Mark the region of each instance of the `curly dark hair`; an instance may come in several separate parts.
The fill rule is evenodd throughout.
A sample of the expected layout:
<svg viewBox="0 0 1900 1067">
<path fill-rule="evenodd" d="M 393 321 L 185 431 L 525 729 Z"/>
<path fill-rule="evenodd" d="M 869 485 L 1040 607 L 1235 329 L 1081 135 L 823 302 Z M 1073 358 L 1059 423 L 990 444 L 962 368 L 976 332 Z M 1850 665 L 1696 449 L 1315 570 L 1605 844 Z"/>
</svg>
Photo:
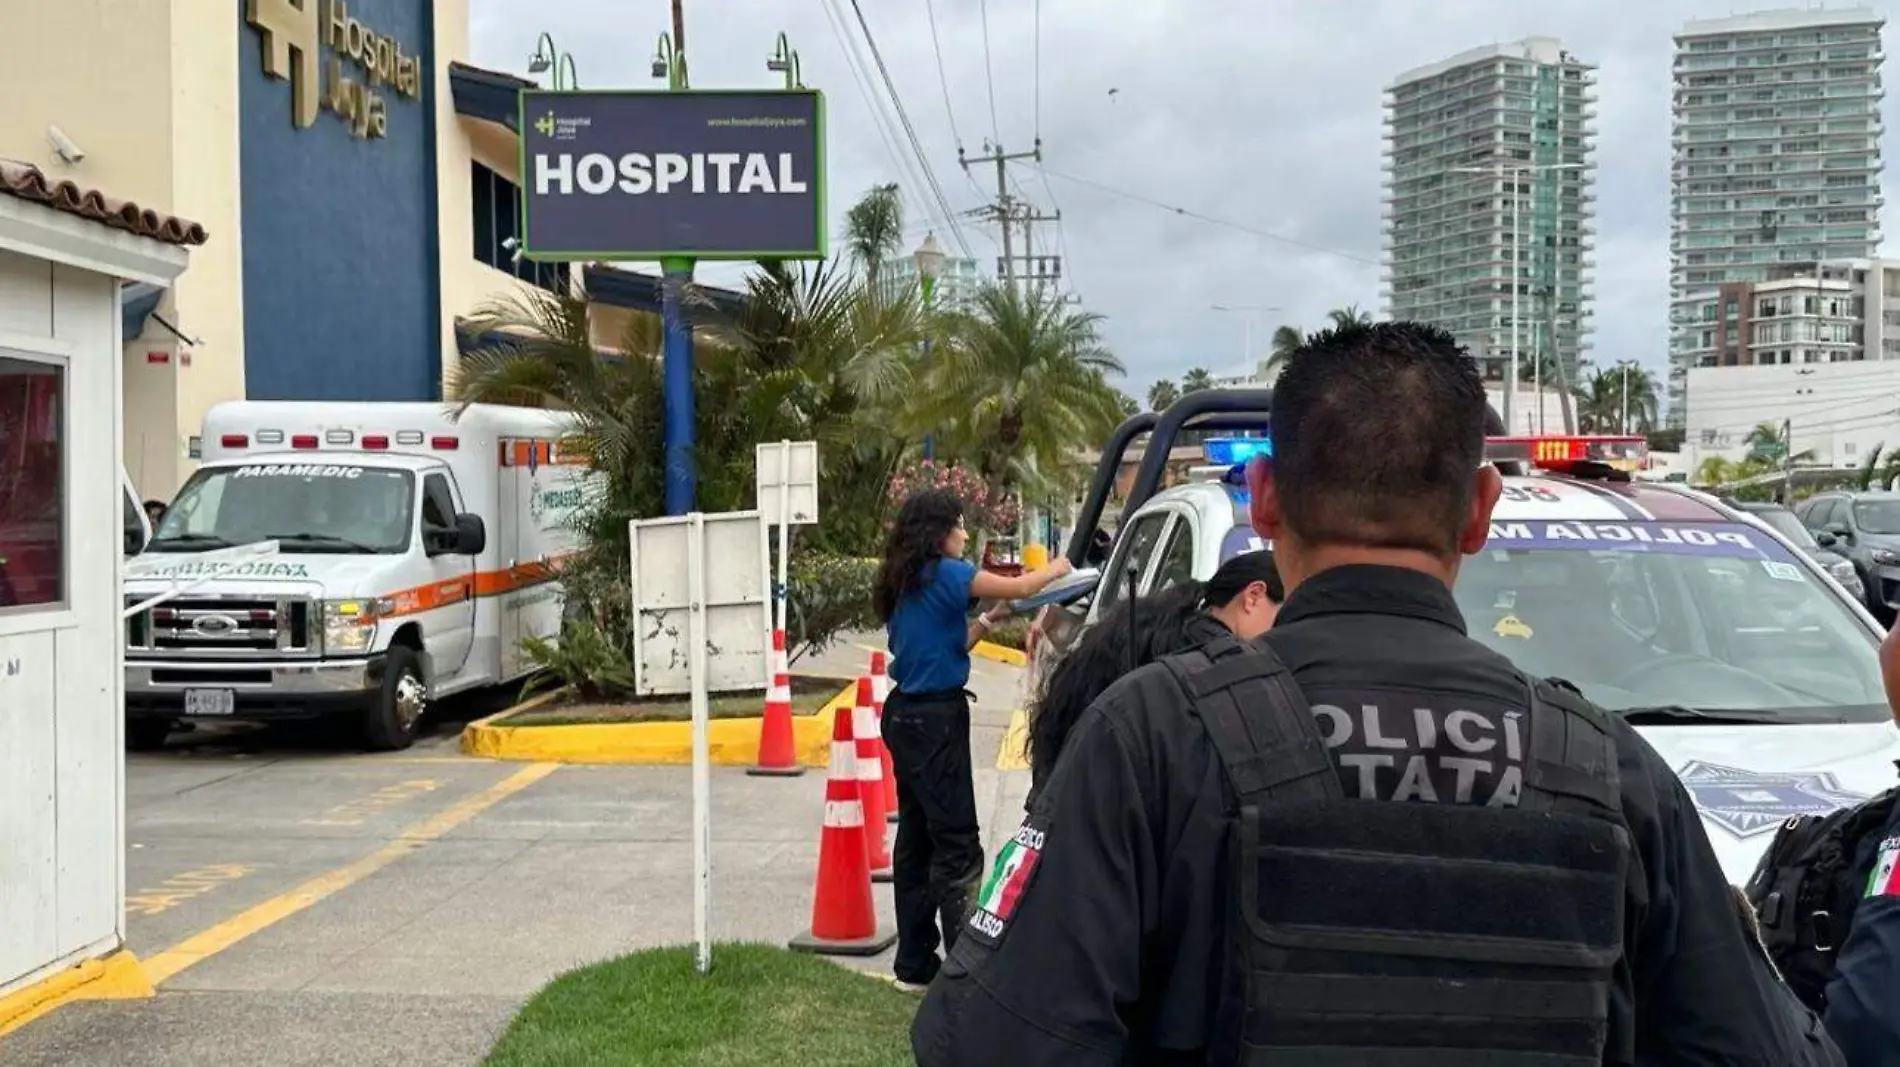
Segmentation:
<svg viewBox="0 0 1900 1067">
<path fill-rule="evenodd" d="M 1138 599 L 1123 599 L 1107 611 L 1076 642 L 1044 678 L 1029 713 L 1026 744 L 1032 775 L 1032 792 L 1039 789 L 1055 765 L 1067 737 L 1090 704 L 1124 674 L 1167 655 L 1196 647 L 1225 629 L 1201 610 L 1206 587 L 1198 581 L 1184 581 Z"/>
<path fill-rule="evenodd" d="M 942 544 L 956 527 L 963 516 L 963 504 L 954 493 L 939 489 L 926 489 L 913 494 L 901 505 L 887 538 L 873 593 L 874 608 L 880 622 L 888 623 L 904 595 L 923 586 L 927 567 L 942 556 Z"/>
</svg>

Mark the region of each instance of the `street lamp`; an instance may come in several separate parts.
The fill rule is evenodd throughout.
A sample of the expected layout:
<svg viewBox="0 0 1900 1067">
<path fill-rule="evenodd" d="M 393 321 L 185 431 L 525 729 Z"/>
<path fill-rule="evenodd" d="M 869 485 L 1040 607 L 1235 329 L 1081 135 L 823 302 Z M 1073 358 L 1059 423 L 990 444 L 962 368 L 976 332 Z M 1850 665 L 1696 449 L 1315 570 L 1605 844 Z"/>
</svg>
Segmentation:
<svg viewBox="0 0 1900 1067">
<path fill-rule="evenodd" d="M 679 91 L 688 88 L 686 61 L 683 53 L 676 47 L 670 34 L 663 32 L 659 37 L 651 64 L 652 77 L 668 79 L 668 90 Z"/>
<path fill-rule="evenodd" d="M 919 278 L 921 297 L 926 312 L 933 306 L 937 278 L 946 257 L 934 237 L 934 231 L 928 231 L 921 244 L 912 254 Z M 923 443 L 923 455 L 926 460 L 934 459 L 934 434 L 927 433 Z M 931 342 L 928 322 L 923 342 L 924 354 L 927 361 Z"/>
<path fill-rule="evenodd" d="M 1216 303 L 1209 306 L 1211 311 L 1237 313 L 1243 315 L 1243 363 L 1251 364 L 1253 359 L 1251 335 L 1252 312 L 1276 312 L 1284 310 L 1278 306 L 1256 305 L 1229 305 Z"/>
<path fill-rule="evenodd" d="M 558 51 L 550 34 L 543 32 L 538 38 L 535 50 L 527 67 L 529 74 L 539 74 L 553 70 L 553 89 L 557 91 L 579 89 L 573 58 L 571 54 Z"/>
<path fill-rule="evenodd" d="M 1506 160 L 1480 166 L 1452 167 L 1451 173 L 1490 175 L 1502 181 L 1507 173 L 1511 175 L 1511 339 L 1504 399 L 1503 420 L 1508 433 L 1515 433 L 1514 415 L 1520 363 L 1520 305 L 1521 241 L 1519 174 L 1535 174 L 1543 171 L 1584 169 L 1587 164 L 1540 164 L 1527 161 Z M 1540 415 L 1544 404 L 1540 386 L 1538 400 Z"/>
<path fill-rule="evenodd" d="M 777 37 L 774 55 L 767 59 L 766 70 L 785 74 L 786 91 L 803 88 L 802 78 L 798 53 L 790 47 L 787 35 L 781 31 Z"/>
</svg>

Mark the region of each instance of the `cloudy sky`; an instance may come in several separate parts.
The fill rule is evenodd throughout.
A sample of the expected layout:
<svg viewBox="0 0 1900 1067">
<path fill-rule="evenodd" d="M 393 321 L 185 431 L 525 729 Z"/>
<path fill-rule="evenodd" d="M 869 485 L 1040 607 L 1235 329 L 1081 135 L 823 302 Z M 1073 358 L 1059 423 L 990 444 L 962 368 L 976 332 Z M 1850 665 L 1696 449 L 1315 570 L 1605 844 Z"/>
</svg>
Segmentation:
<svg viewBox="0 0 1900 1067">
<path fill-rule="evenodd" d="M 1129 370 L 1123 389 L 1140 397 L 1154 380 L 1204 365 L 1219 375 L 1241 371 L 1247 319 L 1258 349 L 1280 323 L 1311 327 L 1341 304 L 1377 309 L 1383 88 L 1400 72 L 1485 44 L 1549 34 L 1599 70 L 1595 361 L 1635 358 L 1660 370 L 1666 347 L 1671 34 L 1685 21 L 1760 9 L 1699 0 L 1466 0 L 1444 5 L 1391 0 L 859 0 L 934 177 L 954 214 L 995 196 L 994 167 L 964 173 L 956 164 L 958 144 L 979 155 L 987 139 L 1024 152 L 1041 133 L 1046 171 L 1013 163 L 1011 176 L 1042 209 L 1060 208 L 1066 273 L 1085 306 L 1106 315 L 1106 337 Z M 906 196 L 911 245 L 931 228 L 954 255 L 957 232 L 989 270 L 997 253 L 996 227 L 966 219 L 947 225 L 904 138 L 881 132 L 878 115 L 892 110 L 848 0 L 686 0 L 686 45 L 695 88 L 776 85 L 763 63 L 782 29 L 800 54 L 805 82 L 828 93 L 831 203 L 844 206 L 872 184 L 898 180 Z M 666 0 L 471 0 L 474 63 L 521 73 L 541 31 L 573 55 L 583 88 L 648 87 L 655 38 L 670 25 Z M 1900 199 L 1890 190 L 1885 232 L 1900 233 Z M 702 279 L 729 283 L 734 267 L 711 267 Z M 1278 309 L 1217 313 L 1212 304 Z"/>
</svg>

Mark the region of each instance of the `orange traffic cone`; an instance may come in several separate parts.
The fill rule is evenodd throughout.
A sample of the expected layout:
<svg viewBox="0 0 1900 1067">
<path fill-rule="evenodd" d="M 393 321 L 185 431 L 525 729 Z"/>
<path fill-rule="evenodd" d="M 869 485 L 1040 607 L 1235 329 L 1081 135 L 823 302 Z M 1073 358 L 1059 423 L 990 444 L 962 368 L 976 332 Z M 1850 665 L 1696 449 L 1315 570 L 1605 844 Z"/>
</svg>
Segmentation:
<svg viewBox="0 0 1900 1067">
<path fill-rule="evenodd" d="M 883 651 L 872 651 L 871 663 L 872 699 L 875 720 L 878 726 L 880 759 L 883 771 L 884 793 L 889 822 L 896 823 L 899 819 L 897 790 L 894 771 L 888 749 L 882 741 L 881 727 L 884 704 L 890 690 L 890 683 L 886 670 L 886 657 Z"/>
<path fill-rule="evenodd" d="M 866 853 L 872 881 L 887 882 L 892 879 L 892 859 L 887 843 L 887 823 L 883 763 L 880 757 L 880 741 L 873 707 L 872 682 L 869 676 L 860 676 L 853 715 L 856 764 L 855 768 L 860 786 L 864 817 Z"/>
<path fill-rule="evenodd" d="M 797 761 L 792 718 L 789 672 L 784 631 L 775 629 L 772 634 L 772 684 L 766 696 L 756 765 L 746 770 L 750 776 L 800 777 L 806 771 Z"/>
<path fill-rule="evenodd" d="M 811 927 L 788 942 L 790 950 L 830 955 L 867 956 L 879 954 L 896 941 L 895 931 L 877 925 L 864 840 L 866 826 L 857 773 L 853 710 L 841 708 L 835 714 Z"/>
</svg>

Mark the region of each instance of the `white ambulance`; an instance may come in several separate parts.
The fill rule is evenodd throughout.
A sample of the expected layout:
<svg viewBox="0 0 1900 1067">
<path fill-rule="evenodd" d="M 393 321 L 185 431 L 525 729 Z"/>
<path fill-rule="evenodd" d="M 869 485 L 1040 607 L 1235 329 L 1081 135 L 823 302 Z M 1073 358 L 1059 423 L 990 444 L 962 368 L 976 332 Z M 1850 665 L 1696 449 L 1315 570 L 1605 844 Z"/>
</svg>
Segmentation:
<svg viewBox="0 0 1900 1067">
<path fill-rule="evenodd" d="M 128 736 L 134 748 L 157 748 L 180 719 L 260 721 L 347 716 L 357 721 L 367 747 L 392 750 L 410 745 L 429 699 L 523 677 L 535 668 L 522 650 L 523 639 L 558 635 L 563 601 L 555 573 L 578 542 L 573 520 L 594 494 L 600 478 L 560 444 L 572 424 L 558 411 L 475 405 L 459 415 L 437 403 L 230 402 L 216 406 L 205 416 L 202 465 L 179 491 L 141 554 L 128 561 L 124 589 L 130 606 L 170 591 L 177 595 L 127 620 L 126 681 Z M 278 554 L 234 562 L 204 563 L 204 552 L 275 540 Z"/>
</svg>

